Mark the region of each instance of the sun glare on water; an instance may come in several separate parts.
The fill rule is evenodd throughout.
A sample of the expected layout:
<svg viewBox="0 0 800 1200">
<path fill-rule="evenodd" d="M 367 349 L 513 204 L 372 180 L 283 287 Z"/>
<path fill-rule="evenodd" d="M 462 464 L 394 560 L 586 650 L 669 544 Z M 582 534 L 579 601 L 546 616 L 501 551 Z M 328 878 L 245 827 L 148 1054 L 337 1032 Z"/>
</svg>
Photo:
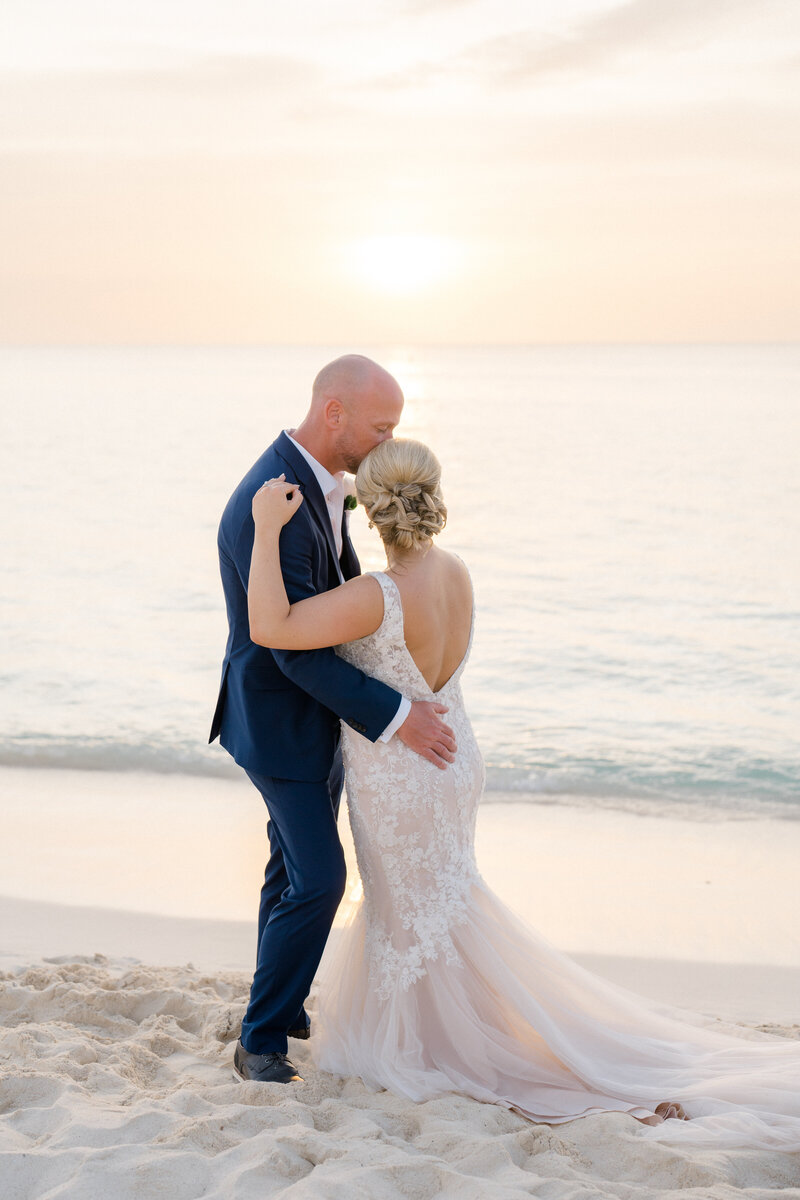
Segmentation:
<svg viewBox="0 0 800 1200">
<path fill-rule="evenodd" d="M 456 246 L 450 239 L 436 235 L 390 234 L 360 239 L 353 247 L 355 271 L 359 277 L 373 288 L 388 294 L 402 295 L 416 293 L 446 278 L 457 265 L 459 257 Z"/>
</svg>

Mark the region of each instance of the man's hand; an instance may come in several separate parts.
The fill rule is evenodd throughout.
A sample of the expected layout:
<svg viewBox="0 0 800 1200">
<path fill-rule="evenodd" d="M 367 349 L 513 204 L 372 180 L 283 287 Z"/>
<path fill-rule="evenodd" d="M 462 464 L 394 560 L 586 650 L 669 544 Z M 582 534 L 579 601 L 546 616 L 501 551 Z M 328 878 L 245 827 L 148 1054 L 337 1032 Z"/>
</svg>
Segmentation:
<svg viewBox="0 0 800 1200">
<path fill-rule="evenodd" d="M 417 701 L 412 703 L 410 713 L 395 735 L 413 750 L 441 769 L 445 769 L 454 759 L 457 748 L 455 739 L 452 729 L 444 723 L 440 714 L 446 713 L 449 708 L 436 702 Z"/>
</svg>

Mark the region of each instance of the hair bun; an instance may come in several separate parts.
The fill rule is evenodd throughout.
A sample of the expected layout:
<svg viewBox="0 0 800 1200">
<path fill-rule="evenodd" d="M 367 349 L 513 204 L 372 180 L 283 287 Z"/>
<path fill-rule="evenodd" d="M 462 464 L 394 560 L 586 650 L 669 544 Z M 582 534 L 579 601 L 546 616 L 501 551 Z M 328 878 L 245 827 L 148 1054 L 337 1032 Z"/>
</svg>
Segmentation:
<svg viewBox="0 0 800 1200">
<path fill-rule="evenodd" d="M 356 486 L 359 498 L 366 508 L 370 523 L 378 529 L 385 543 L 403 550 L 410 550 L 427 542 L 445 527 L 447 514 L 440 487 L 441 467 L 433 452 L 424 444 L 411 439 L 391 439 L 377 445 L 363 460 L 356 477 Z"/>
</svg>

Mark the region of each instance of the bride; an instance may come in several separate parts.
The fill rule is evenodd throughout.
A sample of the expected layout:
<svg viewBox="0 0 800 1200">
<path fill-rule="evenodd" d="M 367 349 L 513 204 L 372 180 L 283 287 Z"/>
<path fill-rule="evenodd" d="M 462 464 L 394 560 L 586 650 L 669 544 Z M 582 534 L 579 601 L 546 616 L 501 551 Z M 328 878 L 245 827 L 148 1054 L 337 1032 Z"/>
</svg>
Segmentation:
<svg viewBox="0 0 800 1200">
<path fill-rule="evenodd" d="M 416 440 L 386 440 L 366 455 L 355 478 L 358 497 L 384 542 L 387 570 L 354 578 L 333 590 L 289 605 L 279 563 L 279 533 L 304 501 L 300 489 L 281 478 L 266 483 L 252 500 L 256 532 L 249 583 L 249 615 L 252 640 L 276 649 L 309 649 L 334 645 L 343 658 L 410 697 L 444 703 L 459 746 L 455 761 L 442 772 L 397 740 L 372 743 L 341 724 L 350 821 L 365 896 L 329 964 L 320 1001 L 314 1052 L 318 1067 L 418 1101 L 453 1091 L 512 1108 L 535 1121 L 555 1124 L 602 1111 L 624 1111 L 648 1126 L 647 1136 L 702 1145 L 800 1150 L 800 1043 L 743 1030 L 740 1036 L 722 1032 L 712 1019 L 646 1000 L 589 973 L 550 945 L 502 904 L 479 875 L 474 853 L 475 820 L 484 780 L 482 759 L 464 708 L 460 682 L 469 654 L 474 624 L 472 589 L 467 569 L 459 559 L 433 543 L 446 521 L 438 460 Z"/>
</svg>

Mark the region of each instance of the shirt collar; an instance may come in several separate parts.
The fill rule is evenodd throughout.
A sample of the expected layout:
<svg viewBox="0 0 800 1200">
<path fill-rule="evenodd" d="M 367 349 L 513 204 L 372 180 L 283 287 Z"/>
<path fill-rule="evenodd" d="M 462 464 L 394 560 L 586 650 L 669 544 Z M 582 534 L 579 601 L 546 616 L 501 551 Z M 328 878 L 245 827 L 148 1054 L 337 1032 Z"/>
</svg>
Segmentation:
<svg viewBox="0 0 800 1200">
<path fill-rule="evenodd" d="M 323 494 L 327 498 L 341 488 L 343 484 L 344 472 L 333 475 L 308 452 L 308 450 L 295 440 L 289 432 L 285 431 L 286 435 L 308 463 L 312 470 Z"/>
</svg>

